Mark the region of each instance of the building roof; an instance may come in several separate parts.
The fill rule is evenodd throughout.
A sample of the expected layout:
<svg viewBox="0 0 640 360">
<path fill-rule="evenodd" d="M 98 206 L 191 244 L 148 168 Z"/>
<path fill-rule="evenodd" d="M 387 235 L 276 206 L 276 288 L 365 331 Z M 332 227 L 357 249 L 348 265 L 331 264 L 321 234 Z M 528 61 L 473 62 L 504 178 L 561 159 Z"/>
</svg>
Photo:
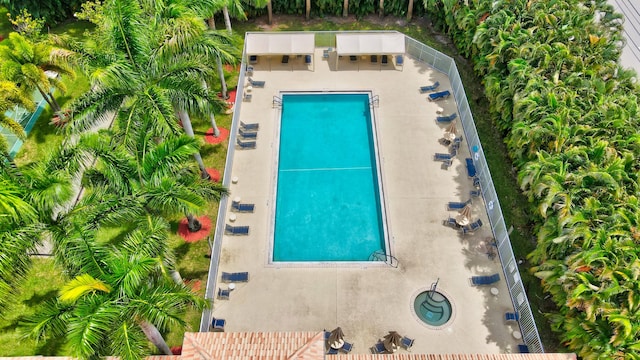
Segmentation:
<svg viewBox="0 0 640 360">
<path fill-rule="evenodd" d="M 272 360 L 321 360 L 325 359 L 325 344 L 323 332 L 211 332 L 207 333 L 185 333 L 181 359 L 188 360 L 233 359 Z M 403 352 L 402 353 L 377 355 L 369 354 L 348 354 L 330 355 L 340 360 L 381 360 L 385 359 L 394 360 L 576 360 L 576 354 L 418 354 Z"/>
</svg>

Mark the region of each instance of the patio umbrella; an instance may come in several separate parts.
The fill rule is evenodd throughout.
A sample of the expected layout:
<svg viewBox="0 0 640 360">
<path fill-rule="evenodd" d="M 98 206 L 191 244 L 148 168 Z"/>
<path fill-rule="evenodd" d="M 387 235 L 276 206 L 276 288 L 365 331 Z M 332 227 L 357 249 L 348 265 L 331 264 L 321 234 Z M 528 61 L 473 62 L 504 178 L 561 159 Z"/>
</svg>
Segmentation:
<svg viewBox="0 0 640 360">
<path fill-rule="evenodd" d="M 459 213 L 456 217 L 456 221 L 458 224 L 463 226 L 468 224 L 471 217 L 471 213 L 472 209 L 471 204 L 467 204 Z"/>
<path fill-rule="evenodd" d="M 450 123 L 450 125 L 444 130 L 448 133 L 457 134 L 456 122 L 455 120 Z"/>
<path fill-rule="evenodd" d="M 455 138 L 457 134 L 456 122 L 455 120 L 451 122 L 451 123 L 445 130 L 445 135 L 444 135 L 446 139 L 451 140 L 455 139 Z"/>
<path fill-rule="evenodd" d="M 386 350 L 390 352 L 393 352 L 399 348 L 401 344 L 402 337 L 398 332 L 394 331 L 390 331 L 387 335 L 384 336 L 383 344 Z"/>
<path fill-rule="evenodd" d="M 342 342 L 344 339 L 344 334 L 341 328 L 342 327 L 337 327 L 337 328 L 331 331 L 330 335 L 328 340 L 329 344 L 333 344 Z"/>
</svg>

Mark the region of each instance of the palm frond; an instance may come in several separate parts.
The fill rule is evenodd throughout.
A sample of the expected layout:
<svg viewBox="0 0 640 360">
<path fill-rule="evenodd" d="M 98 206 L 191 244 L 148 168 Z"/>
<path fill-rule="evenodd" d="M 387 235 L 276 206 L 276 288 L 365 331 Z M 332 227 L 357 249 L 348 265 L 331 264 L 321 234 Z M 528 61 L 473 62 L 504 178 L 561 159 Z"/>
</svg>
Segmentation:
<svg viewBox="0 0 640 360">
<path fill-rule="evenodd" d="M 76 302 L 81 297 L 89 293 L 97 292 L 103 292 L 108 293 L 112 290 L 109 286 L 100 280 L 94 278 L 88 274 L 83 274 L 77 276 L 72 280 L 63 286 L 60 292 L 59 300 L 63 302 Z"/>
</svg>

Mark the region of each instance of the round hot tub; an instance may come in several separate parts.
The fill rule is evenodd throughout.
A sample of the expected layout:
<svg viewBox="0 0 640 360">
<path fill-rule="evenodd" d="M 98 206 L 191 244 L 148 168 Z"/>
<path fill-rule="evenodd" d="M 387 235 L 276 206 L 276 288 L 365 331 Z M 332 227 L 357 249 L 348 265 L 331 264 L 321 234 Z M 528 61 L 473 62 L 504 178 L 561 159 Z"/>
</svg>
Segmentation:
<svg viewBox="0 0 640 360">
<path fill-rule="evenodd" d="M 452 305 L 445 295 L 437 291 L 429 290 L 419 293 L 414 300 L 414 310 L 419 319 L 427 325 L 437 327 L 444 325 L 452 318 Z"/>
</svg>

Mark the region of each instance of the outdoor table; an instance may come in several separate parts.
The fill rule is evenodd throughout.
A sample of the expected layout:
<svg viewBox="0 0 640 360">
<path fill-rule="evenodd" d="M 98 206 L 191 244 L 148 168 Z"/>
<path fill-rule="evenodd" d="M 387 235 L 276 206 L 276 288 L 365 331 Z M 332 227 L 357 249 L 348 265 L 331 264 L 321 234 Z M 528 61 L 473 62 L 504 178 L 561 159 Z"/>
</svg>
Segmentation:
<svg viewBox="0 0 640 360">
<path fill-rule="evenodd" d="M 519 331 L 515 330 L 517 331 L 513 331 L 512 336 L 517 340 L 518 340 L 522 339 L 522 335 Z"/>
</svg>

